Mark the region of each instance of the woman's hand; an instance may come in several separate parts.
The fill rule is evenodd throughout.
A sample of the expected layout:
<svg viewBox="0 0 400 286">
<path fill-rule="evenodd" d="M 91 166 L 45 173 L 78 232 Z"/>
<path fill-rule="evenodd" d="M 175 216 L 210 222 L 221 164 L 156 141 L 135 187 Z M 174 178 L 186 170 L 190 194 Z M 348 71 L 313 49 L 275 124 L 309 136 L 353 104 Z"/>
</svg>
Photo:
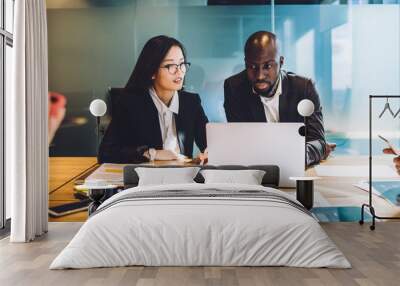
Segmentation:
<svg viewBox="0 0 400 286">
<path fill-rule="evenodd" d="M 66 113 L 66 108 L 64 107 L 62 107 L 52 112 L 54 113 L 50 114 L 49 113 L 48 124 L 48 142 L 49 146 L 54 137 L 57 130 L 60 126 L 64 118 Z"/>
<path fill-rule="evenodd" d="M 49 92 L 48 95 L 48 144 L 50 145 L 51 142 L 56 132 L 64 118 L 66 113 L 65 104 L 66 106 L 66 99 L 64 95 L 54 92 Z"/>
<path fill-rule="evenodd" d="M 400 175 L 400 156 L 398 156 L 394 158 L 393 161 L 394 162 L 397 173 Z M 384 150 L 383 148 L 383 153 L 388 154 L 396 155 L 395 154 L 395 152 L 390 148 L 385 148 Z"/>
<path fill-rule="evenodd" d="M 174 152 L 170 150 L 166 150 L 164 149 L 162 150 L 156 150 L 156 154 L 154 159 L 157 160 L 167 161 L 168 160 L 176 160 L 178 159 L 178 155 Z"/>
</svg>

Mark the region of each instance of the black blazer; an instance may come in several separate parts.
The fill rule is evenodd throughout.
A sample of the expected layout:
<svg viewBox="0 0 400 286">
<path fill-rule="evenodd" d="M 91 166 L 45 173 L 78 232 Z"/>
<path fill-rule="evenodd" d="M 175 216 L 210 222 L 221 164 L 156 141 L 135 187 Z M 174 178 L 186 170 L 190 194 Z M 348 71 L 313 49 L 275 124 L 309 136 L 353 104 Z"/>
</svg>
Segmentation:
<svg viewBox="0 0 400 286">
<path fill-rule="evenodd" d="M 122 89 L 111 89 L 112 113 L 112 119 L 99 148 L 98 161 L 101 163 L 137 163 L 149 160 L 141 155 L 149 148 L 162 149 L 163 145 L 158 115 L 158 112 L 148 92 L 138 93 L 129 92 Z M 197 94 L 181 91 L 179 93 L 179 113 L 175 117 L 178 141 L 181 153 L 189 157 L 193 156 L 193 143 L 195 142 L 202 153 L 206 147 L 206 124 L 208 120 L 201 105 L 200 96 Z"/>
<path fill-rule="evenodd" d="M 304 122 L 304 118 L 298 113 L 297 108 L 298 103 L 303 99 L 309 99 L 315 104 L 315 112 L 308 118 L 307 125 L 307 164 L 309 165 L 317 163 L 325 157 L 326 145 L 323 123 L 322 109 L 320 102 L 319 96 L 311 80 L 297 75 L 293 73 L 282 71 L 282 93 L 279 98 L 279 114 L 280 122 Z M 224 87 L 224 105 L 226 116 L 228 122 L 267 122 L 263 105 L 259 96 L 253 94 L 251 84 L 247 77 L 245 70 L 225 80 Z"/>
</svg>

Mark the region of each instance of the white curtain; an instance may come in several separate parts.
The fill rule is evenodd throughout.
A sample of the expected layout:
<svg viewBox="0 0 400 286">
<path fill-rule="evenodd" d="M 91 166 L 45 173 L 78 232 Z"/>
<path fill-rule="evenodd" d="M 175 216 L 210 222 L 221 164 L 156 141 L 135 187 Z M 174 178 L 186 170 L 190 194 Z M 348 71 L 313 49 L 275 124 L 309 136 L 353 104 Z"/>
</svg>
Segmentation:
<svg viewBox="0 0 400 286">
<path fill-rule="evenodd" d="M 48 149 L 47 132 L 48 100 L 48 67 L 47 44 L 47 28 L 45 0 L 19 0 L 15 2 L 14 37 L 14 56 L 15 64 L 13 90 L 13 94 L 6 98 L 6 187 L 11 189 L 11 231 L 10 242 L 26 242 L 30 241 L 46 232 L 48 228 Z"/>
</svg>

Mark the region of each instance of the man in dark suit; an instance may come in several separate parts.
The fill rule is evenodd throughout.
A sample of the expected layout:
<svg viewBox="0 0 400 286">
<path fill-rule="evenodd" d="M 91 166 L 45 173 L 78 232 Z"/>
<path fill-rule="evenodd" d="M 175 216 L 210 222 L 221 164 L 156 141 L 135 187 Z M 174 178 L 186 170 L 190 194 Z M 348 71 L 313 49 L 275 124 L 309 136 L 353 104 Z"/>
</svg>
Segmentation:
<svg viewBox="0 0 400 286">
<path fill-rule="evenodd" d="M 307 165 L 317 164 L 328 155 L 335 145 L 328 145 L 325 140 L 322 111 L 318 94 L 312 80 L 281 70 L 284 60 L 279 54 L 275 34 L 265 31 L 260 31 L 251 35 L 245 43 L 245 70 L 225 80 L 224 87 L 224 105 L 226 116 L 228 122 L 304 122 L 304 118 L 297 112 L 297 104 L 304 99 L 309 99 L 314 103 L 315 111 L 309 118 L 307 124 Z"/>
</svg>

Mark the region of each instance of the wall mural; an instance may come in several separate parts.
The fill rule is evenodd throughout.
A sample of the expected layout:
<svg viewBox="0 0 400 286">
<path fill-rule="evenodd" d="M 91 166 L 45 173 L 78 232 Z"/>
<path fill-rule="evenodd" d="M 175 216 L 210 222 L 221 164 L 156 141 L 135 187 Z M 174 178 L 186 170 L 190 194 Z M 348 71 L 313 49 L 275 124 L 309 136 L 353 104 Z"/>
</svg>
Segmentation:
<svg viewBox="0 0 400 286">
<path fill-rule="evenodd" d="M 312 78 L 316 83 L 323 107 L 325 126 L 329 140 L 338 144 L 337 154 L 368 154 L 368 94 L 400 94 L 400 66 L 387 64 L 400 61 L 400 7 L 388 0 L 386 5 L 322 5 L 307 1 L 300 5 L 277 3 L 273 12 L 270 5 L 209 5 L 204 1 L 160 1 L 126 0 L 104 1 L 97 0 L 83 1 L 48 1 L 49 89 L 54 94 L 58 94 L 65 98 L 58 103 L 66 102 L 66 114 L 50 146 L 50 156 L 94 156 L 97 149 L 96 120 L 89 112 L 89 103 L 98 97 L 109 103 L 108 93 L 109 87 L 124 87 L 128 79 L 140 51 L 147 40 L 156 35 L 164 34 L 177 38 L 185 45 L 191 66 L 186 78 L 185 89 L 199 93 L 206 113 L 210 121 L 221 122 L 226 121 L 223 106 L 223 83 L 225 79 L 243 69 L 243 45 L 248 36 L 256 30 L 274 30 L 280 41 L 280 50 L 285 59 L 284 69 Z M 387 116 L 377 117 L 374 126 L 388 138 L 398 138 L 399 121 Z M 102 129 L 106 128 L 109 116 L 102 118 Z M 376 115 L 384 106 L 385 102 L 376 105 Z M 392 105 L 396 111 L 400 105 L 398 101 L 393 100 Z M 383 145 L 378 143 L 373 147 L 380 153 Z M 372 20 L 365 22 L 366 17 Z"/>
</svg>

